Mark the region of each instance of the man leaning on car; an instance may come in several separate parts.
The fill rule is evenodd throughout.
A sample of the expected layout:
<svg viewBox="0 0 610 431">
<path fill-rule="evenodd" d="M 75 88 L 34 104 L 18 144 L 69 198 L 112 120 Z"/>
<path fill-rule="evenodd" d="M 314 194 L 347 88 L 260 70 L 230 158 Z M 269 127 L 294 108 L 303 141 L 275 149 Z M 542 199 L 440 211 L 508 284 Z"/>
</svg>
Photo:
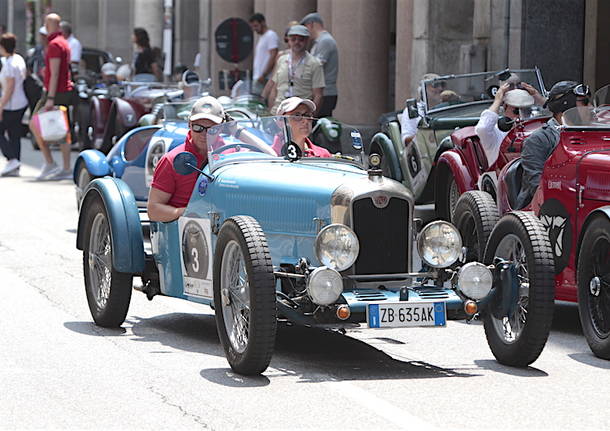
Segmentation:
<svg viewBox="0 0 610 431">
<path fill-rule="evenodd" d="M 225 121 L 225 113 L 221 104 L 213 96 L 206 96 L 201 98 L 194 104 L 189 117 L 189 129 L 184 143 L 171 150 L 161 158 L 155 169 L 148 199 L 148 214 L 151 221 L 169 222 L 178 219 L 184 212 L 199 174 L 195 172 L 187 175 L 180 175 L 174 170 L 173 163 L 175 156 L 182 152 L 187 151 L 195 155 L 197 159 L 197 164 L 201 169 L 207 162 L 207 133 L 208 129 Z"/>
</svg>

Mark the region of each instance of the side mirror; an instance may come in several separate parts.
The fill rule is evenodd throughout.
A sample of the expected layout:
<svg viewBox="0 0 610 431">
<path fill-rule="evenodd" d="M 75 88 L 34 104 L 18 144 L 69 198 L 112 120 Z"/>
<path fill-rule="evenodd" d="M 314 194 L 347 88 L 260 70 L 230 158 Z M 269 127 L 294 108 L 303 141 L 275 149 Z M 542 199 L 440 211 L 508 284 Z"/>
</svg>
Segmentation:
<svg viewBox="0 0 610 431">
<path fill-rule="evenodd" d="M 409 118 L 411 119 L 415 118 L 419 116 L 419 112 L 418 112 L 416 100 L 415 98 L 410 98 L 412 99 L 407 99 L 406 103 L 406 107 Z"/>
<path fill-rule="evenodd" d="M 514 120 L 509 118 L 505 116 L 502 116 L 498 118 L 498 122 L 497 123 L 498 127 L 502 132 L 506 132 L 510 131 L 514 124 Z"/>
<path fill-rule="evenodd" d="M 199 171 L 197 168 L 197 160 L 194 154 L 187 152 L 182 152 L 175 156 L 173 163 L 173 166 L 176 172 L 180 175 L 188 175 L 194 172 Z"/>
</svg>

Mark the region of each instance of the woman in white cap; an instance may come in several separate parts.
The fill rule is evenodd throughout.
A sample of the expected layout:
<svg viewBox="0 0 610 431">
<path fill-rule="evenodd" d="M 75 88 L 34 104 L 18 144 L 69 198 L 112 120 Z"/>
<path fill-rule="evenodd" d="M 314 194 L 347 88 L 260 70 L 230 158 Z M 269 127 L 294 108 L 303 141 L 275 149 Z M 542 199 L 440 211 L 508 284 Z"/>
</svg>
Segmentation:
<svg viewBox="0 0 610 431">
<path fill-rule="evenodd" d="M 207 144 L 207 133 L 208 129 L 225 121 L 225 113 L 223 108 L 216 98 L 208 95 L 199 99 L 193 106 L 189 119 L 189 130 L 184 143 L 174 148 L 162 157 L 155 168 L 147 205 L 149 218 L 154 221 L 168 222 L 177 219 L 183 214 L 191 195 L 199 174 L 195 172 L 188 175 L 180 175 L 173 169 L 173 163 L 175 156 L 182 152 L 187 151 L 195 155 L 197 159 L 197 165 L 201 168 L 207 164 L 208 149 Z"/>
<path fill-rule="evenodd" d="M 308 99 L 303 99 L 299 97 L 291 97 L 282 101 L 277 110 L 277 116 L 287 116 L 292 142 L 296 143 L 300 149 L 303 157 L 331 157 L 330 152 L 324 148 L 314 145 L 308 136 L 312 133 L 313 112 L 317 109 L 315 103 Z M 278 138 L 273 143 L 273 149 L 281 156 L 282 144 Z"/>
</svg>

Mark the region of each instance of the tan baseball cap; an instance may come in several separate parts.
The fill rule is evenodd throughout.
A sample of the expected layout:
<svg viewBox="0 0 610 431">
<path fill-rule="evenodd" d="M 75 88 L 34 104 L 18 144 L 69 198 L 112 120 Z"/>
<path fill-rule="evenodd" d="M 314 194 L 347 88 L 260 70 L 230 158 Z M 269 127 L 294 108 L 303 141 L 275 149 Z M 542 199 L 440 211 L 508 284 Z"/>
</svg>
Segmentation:
<svg viewBox="0 0 610 431">
<path fill-rule="evenodd" d="M 196 101 L 192 108 L 189 120 L 193 121 L 201 119 L 208 119 L 218 124 L 223 122 L 225 115 L 224 108 L 216 98 L 212 96 L 204 96 Z"/>
<path fill-rule="evenodd" d="M 281 102 L 277 110 L 277 115 L 283 115 L 288 112 L 292 111 L 302 104 L 310 108 L 313 113 L 316 109 L 316 106 L 314 102 L 308 99 L 304 99 L 294 96 L 296 97 L 291 97 L 286 99 Z"/>
</svg>

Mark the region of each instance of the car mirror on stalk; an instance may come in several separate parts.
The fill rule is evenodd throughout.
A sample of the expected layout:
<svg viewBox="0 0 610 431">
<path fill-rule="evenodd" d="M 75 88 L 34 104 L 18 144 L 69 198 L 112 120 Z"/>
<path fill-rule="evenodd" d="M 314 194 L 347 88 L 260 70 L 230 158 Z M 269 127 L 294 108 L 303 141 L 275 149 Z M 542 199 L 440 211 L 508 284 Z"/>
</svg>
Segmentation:
<svg viewBox="0 0 610 431">
<path fill-rule="evenodd" d="M 174 170 L 180 175 L 188 175 L 194 172 L 198 172 L 206 177 L 211 183 L 215 178 L 205 173 L 197 167 L 197 159 L 192 153 L 184 151 L 175 156 L 173 163 Z"/>
<path fill-rule="evenodd" d="M 409 98 L 411 99 L 407 99 L 406 104 L 407 112 L 410 119 L 416 118 L 419 115 L 415 98 Z"/>
<path fill-rule="evenodd" d="M 503 132 L 507 132 L 510 131 L 514 124 L 514 120 L 505 116 L 500 116 L 497 121 L 498 129 Z"/>
</svg>

